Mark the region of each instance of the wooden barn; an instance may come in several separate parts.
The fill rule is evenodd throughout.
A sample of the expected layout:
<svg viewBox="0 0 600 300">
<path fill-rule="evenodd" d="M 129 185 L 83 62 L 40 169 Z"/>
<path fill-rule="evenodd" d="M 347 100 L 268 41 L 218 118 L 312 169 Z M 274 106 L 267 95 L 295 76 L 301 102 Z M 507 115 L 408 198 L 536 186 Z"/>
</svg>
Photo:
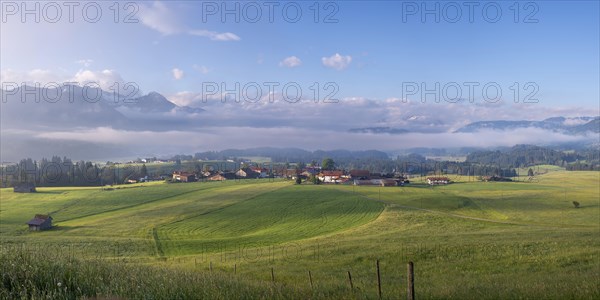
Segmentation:
<svg viewBox="0 0 600 300">
<path fill-rule="evenodd" d="M 13 187 L 13 192 L 18 193 L 32 193 L 36 192 L 36 188 L 34 184 L 32 183 L 22 183 Z"/>
<path fill-rule="evenodd" d="M 173 179 L 174 181 L 185 182 L 195 182 L 196 180 L 196 176 L 194 173 L 186 172 L 177 171 L 173 172 Z"/>
<path fill-rule="evenodd" d="M 52 217 L 48 215 L 36 214 L 33 219 L 26 223 L 27 224 L 29 225 L 29 230 L 32 231 L 38 231 L 50 229 L 52 228 Z"/>
</svg>

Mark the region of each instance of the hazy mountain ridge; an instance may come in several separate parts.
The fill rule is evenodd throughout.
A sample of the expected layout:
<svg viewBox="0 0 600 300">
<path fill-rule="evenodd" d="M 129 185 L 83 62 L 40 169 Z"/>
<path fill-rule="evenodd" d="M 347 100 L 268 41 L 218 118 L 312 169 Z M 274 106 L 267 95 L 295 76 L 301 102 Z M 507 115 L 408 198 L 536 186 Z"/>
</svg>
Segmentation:
<svg viewBox="0 0 600 300">
<path fill-rule="evenodd" d="M 166 120 L 161 122 L 159 117 L 168 117 L 174 113 L 179 113 L 186 116 L 202 113 L 204 109 L 176 105 L 157 92 L 151 92 L 145 95 L 129 98 L 123 95 L 108 92 L 95 88 L 86 88 L 76 85 L 62 86 L 60 90 L 53 88 L 20 87 L 21 91 L 16 93 L 0 89 L 2 127 L 7 128 L 46 128 L 61 129 L 77 127 L 109 127 L 125 129 L 133 129 L 153 127 L 160 128 L 166 124 L 171 128 L 178 126 L 174 122 Z M 153 122 L 144 122 L 143 118 L 151 118 L 154 114 Z"/>
<path fill-rule="evenodd" d="M 409 133 L 410 131 L 405 129 L 388 127 L 367 127 L 363 128 L 355 128 L 349 129 L 349 132 L 354 133 L 364 133 L 383 134 L 400 134 Z"/>
<path fill-rule="evenodd" d="M 471 123 L 455 131 L 455 133 L 472 133 L 484 130 L 502 130 L 502 131 L 526 128 L 537 128 L 572 135 L 578 135 L 585 134 L 590 132 L 595 133 L 600 133 L 600 116 L 594 117 L 585 116 L 583 117 L 554 117 L 539 121 L 520 120 L 516 121 L 497 120 L 491 121 L 480 121 Z"/>
</svg>

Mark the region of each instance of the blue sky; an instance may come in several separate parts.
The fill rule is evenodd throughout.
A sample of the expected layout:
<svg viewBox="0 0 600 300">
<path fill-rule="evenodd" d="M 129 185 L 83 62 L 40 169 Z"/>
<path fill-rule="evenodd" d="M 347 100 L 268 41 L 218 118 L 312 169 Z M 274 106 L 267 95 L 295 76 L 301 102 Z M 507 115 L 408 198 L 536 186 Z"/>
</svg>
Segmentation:
<svg viewBox="0 0 600 300">
<path fill-rule="evenodd" d="M 268 8 L 263 5 L 261 21 L 254 23 L 245 22 L 244 17 L 251 18 L 251 10 L 245 15 L 242 9 L 246 3 L 240 1 L 239 24 L 231 14 L 224 20 L 218 15 L 207 15 L 207 22 L 203 22 L 202 2 L 139 2 L 140 11 L 133 17 L 141 21 L 137 24 L 114 23 L 108 3 L 103 3 L 103 16 L 99 24 L 86 23 L 76 11 L 74 24 L 66 23 L 66 15 L 56 24 L 29 22 L 23 25 L 16 16 L 8 15 L 2 25 L 2 71 L 26 72 L 37 69 L 65 75 L 84 69 L 95 71 L 113 70 L 127 81 L 136 81 L 144 92 L 154 90 L 168 95 L 183 91 L 198 91 L 202 82 L 234 82 L 295 81 L 307 89 L 312 82 L 336 82 L 339 86 L 339 97 L 364 97 L 376 100 L 402 96 L 401 82 L 425 82 L 429 84 L 455 82 L 499 82 L 506 96 L 513 82 L 525 83 L 530 81 L 539 84 L 538 98 L 542 104 L 555 105 L 567 102 L 593 107 L 598 101 L 599 42 L 598 1 L 568 2 L 534 2 L 539 11 L 532 15 L 539 23 L 514 22 L 514 10 L 508 2 L 499 3 L 503 13 L 497 23 L 486 22 L 480 5 L 474 9 L 474 23 L 468 21 L 468 9 L 462 2 L 462 16 L 457 23 L 449 23 L 443 17 L 452 18 L 454 14 L 449 7 L 448 14 L 440 13 L 440 22 L 436 23 L 432 14 L 422 23 L 419 13 L 407 16 L 406 22 L 402 21 L 403 2 L 381 1 L 352 1 L 335 3 L 337 23 L 314 22 L 314 2 L 301 2 L 302 16 L 297 24 L 288 22 L 283 17 L 294 17 L 293 8 L 286 14 L 282 11 L 283 1 L 274 10 L 274 23 L 268 22 Z M 184 33 L 191 30 L 203 30 L 233 33 L 239 40 L 217 41 Z M 352 59 L 342 70 L 325 67 L 321 59 L 338 54 Z M 302 64 L 292 68 L 280 66 L 280 62 L 291 56 L 297 57 Z M 535 9 L 521 2 L 519 19 L 523 20 Z M 334 9 L 320 2 L 321 20 Z M 178 81 L 172 74 L 175 67 L 184 73 Z M 439 3 L 441 9 L 447 2 L 426 2 L 428 9 Z M 81 60 L 91 60 L 88 66 L 77 64 Z M 491 7 L 487 15 L 495 17 Z M 150 21 L 145 15 L 150 13 L 154 16 Z"/>
<path fill-rule="evenodd" d="M 204 108 L 212 121 L 248 119 L 240 128 L 279 128 L 291 137 L 289 129 L 327 119 L 331 122 L 318 125 L 320 129 L 331 124 L 332 130 L 376 126 L 420 128 L 449 132 L 474 121 L 504 119 L 539 120 L 555 116 L 600 116 L 599 98 L 600 9 L 598 1 L 483 2 L 473 8 L 472 23 L 469 19 L 469 2 L 355 1 L 333 2 L 275 2 L 273 22 L 269 21 L 269 8 L 262 2 L 226 2 L 229 9 L 239 4 L 239 12 L 222 17 L 223 2 L 177 1 L 139 1 L 127 8 L 120 2 L 119 22 L 114 22 L 114 1 L 98 2 L 102 15 L 97 23 L 87 22 L 83 16 L 84 1 L 74 8 L 74 21 L 69 23 L 66 6 L 60 1 L 63 13 L 55 24 L 46 21 L 54 15 L 51 7 L 43 14 L 45 2 L 25 2 L 28 9 L 40 5 L 41 21 L 36 23 L 31 15 L 22 23 L 21 2 L 2 1 L 0 70 L 2 82 L 98 82 L 106 89 L 116 82 L 136 82 L 142 94 L 157 91 L 178 105 Z M 219 103 L 220 93 L 208 96 L 202 89 L 203 83 L 224 83 L 231 89 L 237 82 L 242 86 L 252 82 L 260 83 L 263 93 L 261 103 L 234 105 Z M 266 102 L 268 89 L 264 82 L 278 82 L 273 98 L 281 102 L 284 84 L 295 81 L 302 90 L 304 100 L 312 100 L 315 81 L 320 87 L 319 101 L 331 91 L 340 102 L 335 105 L 271 105 Z M 462 98 L 468 100 L 468 82 L 475 83 L 473 103 L 464 100 L 459 104 L 445 102 L 435 103 L 431 95 L 423 97 L 422 89 L 449 86 L 449 98 L 456 96 L 451 83 L 461 86 Z M 498 139 L 481 141 L 478 136 L 456 140 L 456 136 L 447 138 L 457 145 L 482 145 L 486 142 L 527 143 L 531 132 L 522 134 L 520 140 Z M 491 103 L 482 98 L 482 87 L 495 82 L 502 93 L 499 102 Z M 414 146 L 443 146 L 444 137 L 414 137 Z M 373 147 L 400 148 L 400 143 L 382 139 L 372 143 Z M 316 141 L 312 148 L 335 148 L 340 144 L 334 138 L 329 145 L 323 145 Z M 303 133 L 297 132 L 298 139 L 286 141 L 284 145 L 303 145 Z M 419 86 L 420 91 L 408 95 L 403 88 L 407 83 Z M 257 23 L 248 22 L 254 15 L 254 7 L 260 7 L 261 17 Z M 119 134 L 111 128 L 103 128 L 98 131 L 112 137 Z M 302 14 L 296 23 L 287 21 L 296 16 L 294 7 L 300 7 Z M 538 103 L 523 104 L 524 97 L 531 93 Z M 132 18 L 138 23 L 123 23 L 123 18 L 135 9 Z M 266 140 L 260 142 L 249 142 L 238 147 L 271 144 Z M 207 15 L 207 5 L 219 9 L 215 15 Z M 421 14 L 423 8 L 433 10 L 438 5 L 437 14 Z M 519 98 L 516 104 L 513 92 L 516 82 L 519 88 Z M 326 83 L 333 83 L 338 88 L 325 89 Z M 213 150 L 199 142 L 199 150 Z M 230 147 L 227 140 L 218 142 L 225 148 Z M 315 22 L 315 7 L 321 12 Z M 501 15 L 495 14 L 498 6 L 502 11 Z M 262 115 L 255 120 L 248 115 Z M 461 17 L 455 18 L 458 6 Z M 202 103 L 203 96 L 212 101 Z"/>
</svg>

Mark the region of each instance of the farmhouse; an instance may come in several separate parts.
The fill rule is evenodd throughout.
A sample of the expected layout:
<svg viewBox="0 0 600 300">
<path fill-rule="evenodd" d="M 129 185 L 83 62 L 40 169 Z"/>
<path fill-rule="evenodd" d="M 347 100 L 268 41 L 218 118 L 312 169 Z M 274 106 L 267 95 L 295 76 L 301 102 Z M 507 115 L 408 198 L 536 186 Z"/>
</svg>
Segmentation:
<svg viewBox="0 0 600 300">
<path fill-rule="evenodd" d="M 443 185 L 448 184 L 450 183 L 450 179 L 447 177 L 428 177 L 427 180 L 428 184 L 431 185 Z"/>
<path fill-rule="evenodd" d="M 235 173 L 238 177 L 243 178 L 259 178 L 261 174 L 254 171 L 250 168 L 242 168 Z"/>
<path fill-rule="evenodd" d="M 303 170 L 300 175 L 306 178 L 308 178 L 317 174 L 318 174 L 318 171 L 314 168 L 307 168 Z"/>
<path fill-rule="evenodd" d="M 36 192 L 36 189 L 34 184 L 32 183 L 22 183 L 18 185 L 17 185 L 13 188 L 13 192 L 18 193 L 31 193 Z"/>
<path fill-rule="evenodd" d="M 192 182 L 196 181 L 196 175 L 193 173 L 177 171 L 173 172 L 173 179 L 174 181 L 187 182 Z"/>
<path fill-rule="evenodd" d="M 508 182 L 512 181 L 512 179 L 495 175 L 491 176 L 488 176 L 482 177 L 482 181 L 488 182 L 493 181 L 504 182 Z"/>
<path fill-rule="evenodd" d="M 52 228 L 52 217 L 48 215 L 36 214 L 33 219 L 26 223 L 27 224 L 29 225 L 29 230 L 32 231 L 39 231 L 48 229 Z"/>
<path fill-rule="evenodd" d="M 209 181 L 223 181 L 233 179 L 237 179 L 237 175 L 235 173 L 231 172 L 223 172 L 216 174 L 208 178 Z"/>
<path fill-rule="evenodd" d="M 286 169 L 281 171 L 284 178 L 292 179 L 296 179 L 301 173 L 302 172 L 298 169 Z"/>
<path fill-rule="evenodd" d="M 391 186 L 397 186 L 399 185 L 398 181 L 397 181 L 393 179 L 382 179 L 380 180 L 380 184 L 382 187 Z"/>
<path fill-rule="evenodd" d="M 341 178 L 344 174 L 343 171 L 335 170 L 337 171 L 322 171 L 318 176 L 319 180 L 320 180 L 324 183 L 337 183 L 341 182 Z"/>
<path fill-rule="evenodd" d="M 250 170 L 256 173 L 257 173 L 259 178 L 267 178 L 268 176 L 269 170 L 265 168 L 260 167 L 256 167 L 252 166 L 254 167 L 250 167 Z"/>
</svg>

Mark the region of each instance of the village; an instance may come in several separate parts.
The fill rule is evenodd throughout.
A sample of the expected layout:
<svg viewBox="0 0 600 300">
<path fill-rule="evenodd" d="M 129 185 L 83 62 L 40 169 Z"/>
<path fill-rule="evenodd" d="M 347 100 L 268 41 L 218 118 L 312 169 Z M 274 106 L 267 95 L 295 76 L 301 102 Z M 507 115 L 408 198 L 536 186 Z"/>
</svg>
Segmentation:
<svg viewBox="0 0 600 300">
<path fill-rule="evenodd" d="M 219 181 L 249 179 L 276 178 L 282 178 L 296 181 L 297 183 L 308 182 L 316 184 L 334 184 L 382 186 L 384 187 L 397 186 L 403 186 L 410 183 L 409 175 L 400 173 L 388 174 L 374 173 L 367 170 L 356 169 L 347 171 L 345 170 L 323 170 L 319 167 L 310 167 L 290 169 L 277 169 L 271 170 L 258 166 L 242 167 L 235 171 L 209 171 L 197 172 L 173 171 L 171 181 L 174 182 Z M 439 185 L 452 183 L 450 179 L 444 176 L 435 176 L 426 178 L 428 185 Z"/>
</svg>

